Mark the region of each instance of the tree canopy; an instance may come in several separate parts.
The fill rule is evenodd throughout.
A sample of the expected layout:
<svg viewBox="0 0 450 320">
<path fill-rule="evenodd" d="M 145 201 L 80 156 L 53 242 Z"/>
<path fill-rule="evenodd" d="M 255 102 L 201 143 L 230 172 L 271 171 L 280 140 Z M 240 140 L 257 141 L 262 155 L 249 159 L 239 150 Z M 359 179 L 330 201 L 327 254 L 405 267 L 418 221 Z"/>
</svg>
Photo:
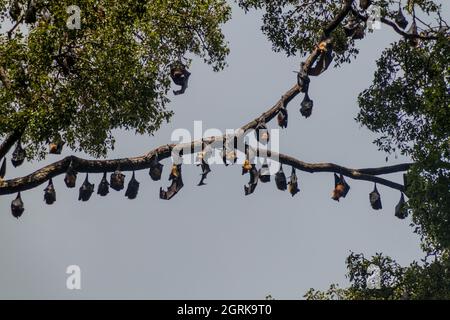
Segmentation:
<svg viewBox="0 0 450 320">
<path fill-rule="evenodd" d="M 266 0 L 235 0 L 244 11 L 259 10 L 264 14 L 261 29 L 271 43 L 274 51 L 299 57 L 298 81 L 274 106 L 259 117 L 243 125 L 242 129 L 262 129 L 261 125 L 277 117 L 282 128 L 287 127 L 287 105 L 297 95 L 304 93 L 301 112 L 306 118 L 312 114 L 313 102 L 308 95 L 309 76 L 318 76 L 331 66 L 340 67 L 359 58 L 358 42 L 366 40 L 375 20 L 398 35 L 398 39 L 385 49 L 378 61 L 372 84 L 358 96 L 359 111 L 356 121 L 379 136 L 374 142 L 382 152 L 410 156 L 412 163 L 380 168 L 352 169 L 333 164 L 309 164 L 280 153 L 280 162 L 301 170 L 312 172 L 323 171 L 338 173 L 333 199 L 338 200 L 348 192 L 343 176 L 384 184 L 405 194 L 408 199 L 407 204 L 399 203 L 399 218 L 412 214 L 414 232 L 421 235 L 425 259 L 403 268 L 392 259 L 381 254 L 368 259 L 362 254 L 352 253 L 347 259 L 350 288 L 342 290 L 333 284 L 327 292 L 311 290 L 305 296 L 310 299 L 401 299 L 450 298 L 450 100 L 450 28 L 443 17 L 442 6 L 435 0 L 344 0 L 340 1 Z M 171 79 L 178 84 L 171 71 L 175 65 L 189 66 L 193 58 L 201 58 L 216 71 L 224 69 L 229 50 L 221 28 L 231 17 L 230 4 L 223 0 L 93 1 L 77 1 L 81 14 L 81 29 L 67 29 L 69 1 L 0 0 L 0 138 L 4 140 L 0 147 L 0 160 L 18 141 L 25 145 L 28 159 L 44 159 L 49 143 L 61 141 L 74 151 L 83 151 L 98 158 L 114 147 L 113 129 L 132 130 L 140 134 L 154 134 L 173 113 L 167 109 Z M 4 181 L 0 169 L 0 194 L 27 190 L 70 170 L 87 172 L 113 172 L 118 164 L 122 170 L 155 168 L 155 162 L 170 157 L 173 145 L 158 147 L 142 157 L 108 161 L 67 158 L 25 177 Z M 371 263 L 379 266 L 383 274 L 381 289 L 367 289 L 367 268 Z M 258 176 L 248 162 L 242 170 L 252 176 L 245 195 L 254 192 Z M 403 184 L 382 179 L 379 175 L 394 172 L 405 172 Z M 182 187 L 181 169 L 175 166 L 170 173 L 176 192 Z M 203 141 L 194 141 L 188 144 L 194 152 L 217 139 L 212 137 Z M 297 192 L 295 177 L 294 170 L 288 187 L 293 195 Z M 372 8 L 377 8 L 378 16 L 372 17 Z"/>
</svg>

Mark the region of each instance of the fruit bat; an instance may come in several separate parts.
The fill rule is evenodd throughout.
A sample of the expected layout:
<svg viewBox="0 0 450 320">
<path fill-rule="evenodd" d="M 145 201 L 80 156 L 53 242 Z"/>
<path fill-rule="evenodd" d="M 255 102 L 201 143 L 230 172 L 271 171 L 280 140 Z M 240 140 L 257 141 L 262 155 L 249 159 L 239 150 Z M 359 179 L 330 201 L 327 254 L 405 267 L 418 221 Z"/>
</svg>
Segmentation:
<svg viewBox="0 0 450 320">
<path fill-rule="evenodd" d="M 335 172 L 334 176 L 335 182 L 335 187 L 332 193 L 332 197 L 331 198 L 336 201 L 339 201 L 340 198 L 343 197 L 345 198 L 347 194 L 350 189 L 350 187 L 345 180 L 342 174 L 341 173 L 339 177 Z"/>
<path fill-rule="evenodd" d="M 261 123 L 257 125 L 255 129 L 255 134 L 257 141 L 262 143 L 265 144 L 269 142 L 270 137 L 269 132 L 265 123 Z"/>
<path fill-rule="evenodd" d="M 266 158 L 260 170 L 259 171 L 259 178 L 262 183 L 265 183 L 270 182 L 271 177 L 270 176 L 270 171 L 269 167 L 267 163 L 267 159 Z"/>
<path fill-rule="evenodd" d="M 374 190 L 369 194 L 369 198 L 371 206 L 374 210 L 377 210 L 382 209 L 381 197 L 377 189 L 376 185 L 375 183 Z"/>
<path fill-rule="evenodd" d="M 110 184 L 111 188 L 117 191 L 124 189 L 124 187 L 125 175 L 121 172 L 119 167 L 118 167 L 115 172 L 111 174 L 110 179 Z"/>
<path fill-rule="evenodd" d="M 326 70 L 327 70 L 333 59 L 334 58 L 333 53 L 333 49 L 331 43 L 322 42 L 319 46 L 319 49 L 321 52 L 319 60 L 315 63 L 315 65 L 310 68 L 308 72 L 309 75 L 317 76 L 324 72 Z"/>
<path fill-rule="evenodd" d="M 173 180 L 167 191 L 163 190 L 163 188 L 160 188 L 160 199 L 169 200 L 175 196 L 181 189 L 184 185 L 182 180 L 181 169 L 181 164 L 177 165 L 173 165 L 170 176 L 169 175 L 169 180 Z"/>
<path fill-rule="evenodd" d="M 13 21 L 18 21 L 19 18 L 22 10 L 21 8 L 18 0 L 14 0 L 13 2 L 12 0 L 11 6 L 9 12 L 9 14 Z"/>
<path fill-rule="evenodd" d="M 245 158 L 244 163 L 242 167 L 242 175 L 246 174 L 247 173 L 252 169 L 252 165 L 249 160 L 250 159 L 246 159 Z"/>
<path fill-rule="evenodd" d="M 359 4 L 361 8 L 361 9 L 365 10 L 369 8 L 368 7 L 372 4 L 372 1 L 370 0 L 360 0 Z"/>
<path fill-rule="evenodd" d="M 51 205 L 56 201 L 56 192 L 51 178 L 48 185 L 44 190 L 44 199 L 46 203 L 46 204 Z"/>
<path fill-rule="evenodd" d="M 354 40 L 360 40 L 364 38 L 365 34 L 365 28 L 362 24 L 358 24 L 353 33 L 352 38 Z"/>
<path fill-rule="evenodd" d="M 25 13 L 25 23 L 30 24 L 35 23 L 36 21 L 36 14 L 37 10 L 33 0 L 32 0 L 30 1 L 29 2 L 28 7 Z"/>
<path fill-rule="evenodd" d="M 405 201 L 403 192 L 402 194 L 401 192 L 401 196 L 399 201 L 395 208 L 395 216 L 399 218 L 400 219 L 405 219 L 408 215 L 408 210 L 407 210 Z"/>
<path fill-rule="evenodd" d="M 17 144 L 15 149 L 12 155 L 11 161 L 14 167 L 17 167 L 21 165 L 24 161 L 26 157 L 26 153 L 24 149 L 22 147 L 20 141 Z"/>
<path fill-rule="evenodd" d="M 81 201 L 85 202 L 89 200 L 91 196 L 94 191 L 95 185 L 90 183 L 88 179 L 88 174 L 86 174 L 86 177 L 84 182 L 80 188 L 79 191 L 79 196 L 78 200 Z"/>
<path fill-rule="evenodd" d="M 287 189 L 287 180 L 285 175 L 283 171 L 282 165 L 280 163 L 280 168 L 278 172 L 275 175 L 275 182 L 278 189 L 283 191 Z"/>
<path fill-rule="evenodd" d="M 277 116 L 278 125 L 282 128 L 287 128 L 288 122 L 288 113 L 286 108 L 284 107 L 282 108 L 281 108 Z"/>
<path fill-rule="evenodd" d="M 107 180 L 107 176 L 106 172 L 104 172 L 103 177 L 98 187 L 97 195 L 98 194 L 101 196 L 106 196 L 109 192 L 109 183 Z"/>
<path fill-rule="evenodd" d="M 295 172 L 295 168 L 292 167 L 292 170 L 289 183 L 288 184 L 288 190 L 292 196 L 293 196 L 299 192 L 300 191 L 298 187 L 298 179 Z"/>
<path fill-rule="evenodd" d="M 176 66 L 172 67 L 171 72 L 170 70 L 170 75 L 173 81 L 176 85 L 181 86 L 181 89 L 177 91 L 174 90 L 173 92 L 175 95 L 179 95 L 184 93 L 188 86 L 188 81 L 191 74 L 186 68 L 187 67 L 183 64 L 181 63 Z"/>
<path fill-rule="evenodd" d="M 300 71 L 295 73 L 297 73 L 297 83 L 300 88 L 301 92 L 305 93 L 308 92 L 310 81 L 307 71 L 305 71 L 304 66 L 304 62 L 302 62 L 300 66 Z"/>
<path fill-rule="evenodd" d="M 136 198 L 139 190 L 139 187 L 140 183 L 136 180 L 135 176 L 135 172 L 133 170 L 133 174 L 131 179 L 128 184 L 127 191 L 126 189 L 125 196 L 129 199 L 131 200 Z"/>
<path fill-rule="evenodd" d="M 155 181 L 159 181 L 161 178 L 162 173 L 163 169 L 163 165 L 158 161 L 158 155 L 156 154 L 152 159 L 150 167 L 149 174 L 152 180 Z"/>
<path fill-rule="evenodd" d="M 304 116 L 306 118 L 310 117 L 312 113 L 313 105 L 313 100 L 310 99 L 308 93 L 306 93 L 302 102 L 301 105 L 300 111 L 303 117 Z"/>
<path fill-rule="evenodd" d="M 356 18 L 352 15 L 351 15 L 348 20 L 346 24 L 346 25 L 343 26 L 344 31 L 347 37 L 351 37 L 354 35 L 355 31 L 359 24 Z"/>
<path fill-rule="evenodd" d="M 25 209 L 24 208 L 24 204 L 21 197 L 21 193 L 19 192 L 15 200 L 12 201 L 11 206 L 11 211 L 13 216 L 18 219 L 23 213 Z"/>
<path fill-rule="evenodd" d="M 50 143 L 49 148 L 49 153 L 52 154 L 56 154 L 58 155 L 62 153 L 63 145 L 64 147 L 64 142 L 60 141 L 56 142 L 54 142 Z"/>
<path fill-rule="evenodd" d="M 403 14 L 402 9 L 401 11 L 401 7 L 399 4 L 399 9 L 395 18 L 395 21 L 398 26 L 402 29 L 405 29 L 408 24 L 408 22 L 407 20 Z"/>
<path fill-rule="evenodd" d="M 417 26 L 415 21 L 414 20 L 408 31 L 407 32 L 408 35 L 413 36 L 413 37 L 409 39 L 410 45 L 413 46 L 417 46 L 419 43 L 419 41 L 416 36 L 418 36 L 418 31 Z"/>
<path fill-rule="evenodd" d="M 64 179 L 65 183 L 68 188 L 75 188 L 77 176 L 77 172 L 75 171 L 71 162 L 66 172 L 65 178 Z"/>
<path fill-rule="evenodd" d="M 4 178 L 6 174 L 6 158 L 5 158 L 2 163 L 1 167 L 0 168 L 0 180 L 1 182 Z"/>
<path fill-rule="evenodd" d="M 206 161 L 202 160 L 202 163 L 197 166 L 199 166 L 200 165 L 202 170 L 201 177 L 201 179 L 199 183 L 198 182 L 198 186 L 207 185 L 204 183 L 204 179 L 205 181 L 209 172 L 210 174 L 211 170 L 209 165 Z"/>
<path fill-rule="evenodd" d="M 249 171 L 250 173 L 250 179 L 248 185 L 245 185 L 244 188 L 244 193 L 246 196 L 252 194 L 256 188 L 258 182 L 259 172 L 256 168 L 257 167 L 253 164 L 250 169 Z"/>
</svg>

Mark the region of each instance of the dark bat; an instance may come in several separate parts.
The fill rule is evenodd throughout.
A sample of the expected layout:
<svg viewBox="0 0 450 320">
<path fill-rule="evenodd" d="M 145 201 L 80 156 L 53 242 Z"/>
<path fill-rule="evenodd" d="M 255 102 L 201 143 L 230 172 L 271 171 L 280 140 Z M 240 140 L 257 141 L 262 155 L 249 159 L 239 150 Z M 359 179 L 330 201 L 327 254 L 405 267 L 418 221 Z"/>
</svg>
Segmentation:
<svg viewBox="0 0 450 320">
<path fill-rule="evenodd" d="M 259 171 L 259 178 L 262 183 L 265 183 L 270 182 L 271 179 L 269 165 L 268 167 L 267 160 L 266 158 L 260 170 Z"/>
<path fill-rule="evenodd" d="M 12 201 L 11 206 L 11 211 L 13 216 L 18 219 L 23 213 L 25 209 L 24 208 L 24 204 L 21 197 L 21 193 L 19 192 L 15 200 Z"/>
<path fill-rule="evenodd" d="M 26 153 L 24 149 L 22 148 L 20 140 L 17 144 L 15 149 L 12 155 L 11 161 L 14 167 L 17 167 L 21 165 L 24 161 L 26 157 Z"/>
<path fill-rule="evenodd" d="M 118 167 L 115 172 L 111 174 L 110 179 L 110 184 L 111 188 L 117 191 L 124 189 L 125 175 L 121 172 L 119 167 Z"/>
<path fill-rule="evenodd" d="M 52 205 L 56 200 L 56 192 L 51 178 L 48 185 L 44 190 L 44 201 L 47 203 L 45 204 Z"/>
<path fill-rule="evenodd" d="M 377 210 L 382 209 L 381 197 L 378 191 L 375 182 L 374 189 L 369 195 L 369 198 L 371 206 L 374 210 Z"/>
<path fill-rule="evenodd" d="M 301 106 L 300 111 L 303 117 L 304 116 L 306 118 L 310 117 L 312 113 L 313 105 L 313 100 L 311 100 L 308 94 L 309 93 L 306 93 L 302 102 L 301 101 Z"/>
<path fill-rule="evenodd" d="M 295 172 L 295 168 L 293 166 L 292 169 L 289 183 L 288 184 L 288 190 L 292 196 L 293 196 L 299 192 L 300 190 L 298 187 L 298 180 L 297 176 Z"/>
<path fill-rule="evenodd" d="M 398 26 L 402 29 L 405 29 L 408 24 L 408 22 L 403 13 L 401 9 L 401 5 L 399 3 L 399 9 L 395 18 L 395 21 Z"/>
<path fill-rule="evenodd" d="M 282 165 L 280 165 L 280 169 L 279 170 L 275 175 L 275 181 L 276 185 L 279 190 L 284 191 L 287 189 L 287 180 L 285 175 L 283 171 Z"/>
<path fill-rule="evenodd" d="M 209 172 L 210 174 L 211 170 L 209 164 L 203 160 L 202 159 L 202 163 L 197 166 L 201 166 L 202 171 L 201 175 L 201 179 L 199 183 L 198 182 L 198 186 L 206 185 L 206 183 L 204 183 L 204 179 L 205 181 Z"/>
<path fill-rule="evenodd" d="M 399 218 L 400 219 L 404 219 L 408 216 L 408 212 L 405 201 L 403 192 L 402 194 L 401 192 L 401 196 L 399 201 L 395 208 L 395 216 Z"/>
<path fill-rule="evenodd" d="M 251 169 L 249 171 L 250 175 L 250 179 L 248 185 L 245 185 L 244 188 L 244 192 L 246 196 L 251 194 L 255 191 L 258 181 L 259 176 L 259 172 L 256 168 L 256 165 L 252 164 L 251 167 Z"/>
<path fill-rule="evenodd" d="M 106 196 L 109 192 L 109 183 L 107 180 L 107 174 L 108 173 L 104 172 L 103 177 L 98 187 L 97 195 L 98 194 L 101 196 Z"/>
<path fill-rule="evenodd" d="M 304 62 L 302 62 L 300 66 L 300 71 L 295 73 L 297 73 L 297 83 L 300 88 L 301 92 L 305 93 L 308 92 L 309 89 L 310 79 L 307 72 L 304 68 Z"/>
<path fill-rule="evenodd" d="M 183 64 L 181 63 L 176 66 L 174 66 L 171 70 L 170 75 L 173 81 L 176 85 L 181 86 L 181 89 L 177 91 L 173 91 L 175 95 L 179 95 L 184 93 L 186 90 L 188 86 L 188 81 L 191 74 L 186 68 L 187 67 Z"/>
<path fill-rule="evenodd" d="M 64 179 L 65 183 L 68 188 L 75 188 L 77 176 L 77 172 L 74 170 L 72 162 L 71 162 L 66 172 L 65 178 Z"/>
<path fill-rule="evenodd" d="M 184 186 L 181 175 L 180 177 L 177 178 L 172 180 L 172 182 L 167 191 L 164 191 L 161 187 L 160 190 L 160 198 L 165 200 L 169 200 L 175 196 L 181 189 Z"/>
<path fill-rule="evenodd" d="M 369 8 L 368 7 L 372 4 L 372 1 L 370 0 L 360 0 L 359 4 L 361 8 L 361 9 L 365 10 Z"/>
<path fill-rule="evenodd" d="M 130 180 L 126 191 L 125 194 L 126 197 L 131 200 L 136 198 L 139 190 L 139 186 L 140 184 L 135 178 L 135 173 L 133 170 L 133 174 L 131 180 Z"/>
<path fill-rule="evenodd" d="M 411 25 L 408 31 L 407 32 L 408 35 L 413 36 L 413 38 L 410 38 L 409 41 L 411 46 L 417 46 L 419 43 L 418 39 L 415 37 L 418 36 L 418 30 L 417 25 L 415 21 L 416 20 L 414 20 Z"/>
<path fill-rule="evenodd" d="M 162 178 L 161 177 L 163 169 L 163 165 L 158 161 L 158 155 L 156 154 L 152 159 L 151 165 L 150 167 L 149 174 L 152 180 L 154 181 L 158 181 Z"/>
<path fill-rule="evenodd" d="M 95 188 L 94 184 L 91 184 L 88 179 L 88 174 L 86 174 L 86 177 L 84 182 L 80 188 L 79 191 L 79 196 L 78 200 L 81 201 L 85 202 L 89 200 Z"/>
<path fill-rule="evenodd" d="M 282 108 L 281 108 L 277 116 L 278 125 L 282 128 L 287 128 L 288 122 L 288 113 L 286 108 L 284 107 Z"/>
</svg>

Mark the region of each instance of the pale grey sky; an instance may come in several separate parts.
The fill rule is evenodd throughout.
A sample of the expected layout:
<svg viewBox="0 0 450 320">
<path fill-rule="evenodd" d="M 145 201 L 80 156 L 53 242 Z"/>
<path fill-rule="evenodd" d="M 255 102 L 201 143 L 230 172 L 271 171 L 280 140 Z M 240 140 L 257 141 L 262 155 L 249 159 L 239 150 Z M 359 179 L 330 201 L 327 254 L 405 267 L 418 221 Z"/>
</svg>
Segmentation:
<svg viewBox="0 0 450 320">
<path fill-rule="evenodd" d="M 18 221 L 10 215 L 10 202 L 15 196 L 0 196 L 0 298 L 77 299 L 81 298 L 194 299 L 263 299 L 268 293 L 278 299 L 300 299 L 309 288 L 326 289 L 332 281 L 347 286 L 345 260 L 350 250 L 368 255 L 383 252 L 405 265 L 422 257 L 418 236 L 413 234 L 409 219 L 399 220 L 394 215 L 394 208 L 399 199 L 400 192 L 379 186 L 384 209 L 375 211 L 370 208 L 368 196 L 374 184 L 348 179 L 351 189 L 347 197 L 338 203 L 330 199 L 334 175 L 327 173 L 313 174 L 298 172 L 301 192 L 294 197 L 277 190 L 274 184 L 259 184 L 254 195 L 245 197 L 242 190 L 249 176 L 241 176 L 241 166 L 214 166 L 205 186 L 197 187 L 200 168 L 186 165 L 183 169 L 185 188 L 170 201 L 159 200 L 159 186 L 168 186 L 168 161 L 164 161 L 165 169 L 162 182 L 152 182 L 146 171 L 137 172 L 137 178 L 141 183 L 139 197 L 133 201 L 126 199 L 123 192 L 112 191 L 106 199 L 94 195 L 88 203 L 77 202 L 77 189 L 65 189 L 62 176 L 54 180 L 57 192 L 57 201 L 52 207 L 43 203 L 43 186 L 23 193 L 26 211 Z M 198 60 L 192 65 L 190 86 L 185 95 L 174 97 L 170 106 L 175 112 L 172 122 L 161 129 L 154 137 L 136 136 L 130 133 L 118 133 L 116 149 L 108 156 L 112 158 L 140 155 L 156 146 L 168 143 L 173 130 L 179 128 L 193 129 L 194 120 L 202 120 L 204 128 L 236 128 L 263 112 L 294 84 L 300 58 L 290 58 L 271 52 L 271 45 L 260 31 L 260 14 L 245 14 L 234 6 L 233 19 L 224 27 L 231 49 L 228 69 L 216 74 Z M 281 132 L 281 151 L 308 162 L 331 162 L 356 168 L 386 165 L 385 156 L 372 143 L 376 136 L 353 121 L 358 111 L 356 100 L 357 94 L 370 85 L 377 59 L 384 47 L 399 37 L 388 28 L 384 27 L 359 43 L 361 51 L 357 61 L 338 69 L 330 69 L 320 77 L 311 79 L 310 94 L 315 104 L 313 115 L 305 120 L 299 113 L 301 95 L 289 105 L 289 127 Z M 73 264 L 80 265 L 82 272 L 82 289 L 70 291 L 66 287 L 66 267 Z M 69 153 L 54 156 L 41 163 L 27 163 L 8 174 L 24 175 Z M 408 159 L 390 157 L 388 164 L 400 163 Z M 102 175 L 90 175 L 91 182 L 99 183 Z M 401 174 L 387 176 L 400 183 Z M 80 173 L 78 184 L 85 178 Z"/>
</svg>

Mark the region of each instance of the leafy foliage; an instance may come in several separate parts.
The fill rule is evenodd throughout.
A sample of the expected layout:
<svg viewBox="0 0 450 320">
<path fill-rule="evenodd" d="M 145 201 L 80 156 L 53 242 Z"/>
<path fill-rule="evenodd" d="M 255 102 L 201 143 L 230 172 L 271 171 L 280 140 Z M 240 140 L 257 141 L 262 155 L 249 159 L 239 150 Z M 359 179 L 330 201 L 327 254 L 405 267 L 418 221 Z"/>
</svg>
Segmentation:
<svg viewBox="0 0 450 320">
<path fill-rule="evenodd" d="M 32 1 L 36 10 L 36 23 L 25 23 L 20 17 L 28 12 L 29 0 L 0 0 L 0 19 L 2 27 L 0 37 L 0 65 L 5 71 L 11 87 L 0 83 L 0 138 L 16 130 L 25 130 L 22 140 L 27 146 L 27 154 L 31 157 L 43 157 L 47 142 L 62 139 L 74 150 L 83 151 L 95 156 L 103 156 L 114 144 L 113 130 L 118 128 L 136 131 L 141 134 L 151 134 L 157 130 L 164 120 L 168 121 L 173 113 L 165 108 L 168 101 L 167 94 L 170 88 L 169 74 L 171 65 L 180 60 L 189 65 L 192 56 L 201 57 L 217 71 L 225 67 L 225 59 L 229 51 L 220 27 L 230 18 L 230 8 L 223 0 L 141 1 L 132 0 L 106 1 L 83 0 L 76 3 L 81 8 L 81 29 L 70 30 L 65 25 L 70 16 L 65 10 L 73 1 Z M 18 3 L 22 15 L 12 20 L 10 9 Z M 8 34 L 17 21 L 19 26 Z"/>
</svg>

